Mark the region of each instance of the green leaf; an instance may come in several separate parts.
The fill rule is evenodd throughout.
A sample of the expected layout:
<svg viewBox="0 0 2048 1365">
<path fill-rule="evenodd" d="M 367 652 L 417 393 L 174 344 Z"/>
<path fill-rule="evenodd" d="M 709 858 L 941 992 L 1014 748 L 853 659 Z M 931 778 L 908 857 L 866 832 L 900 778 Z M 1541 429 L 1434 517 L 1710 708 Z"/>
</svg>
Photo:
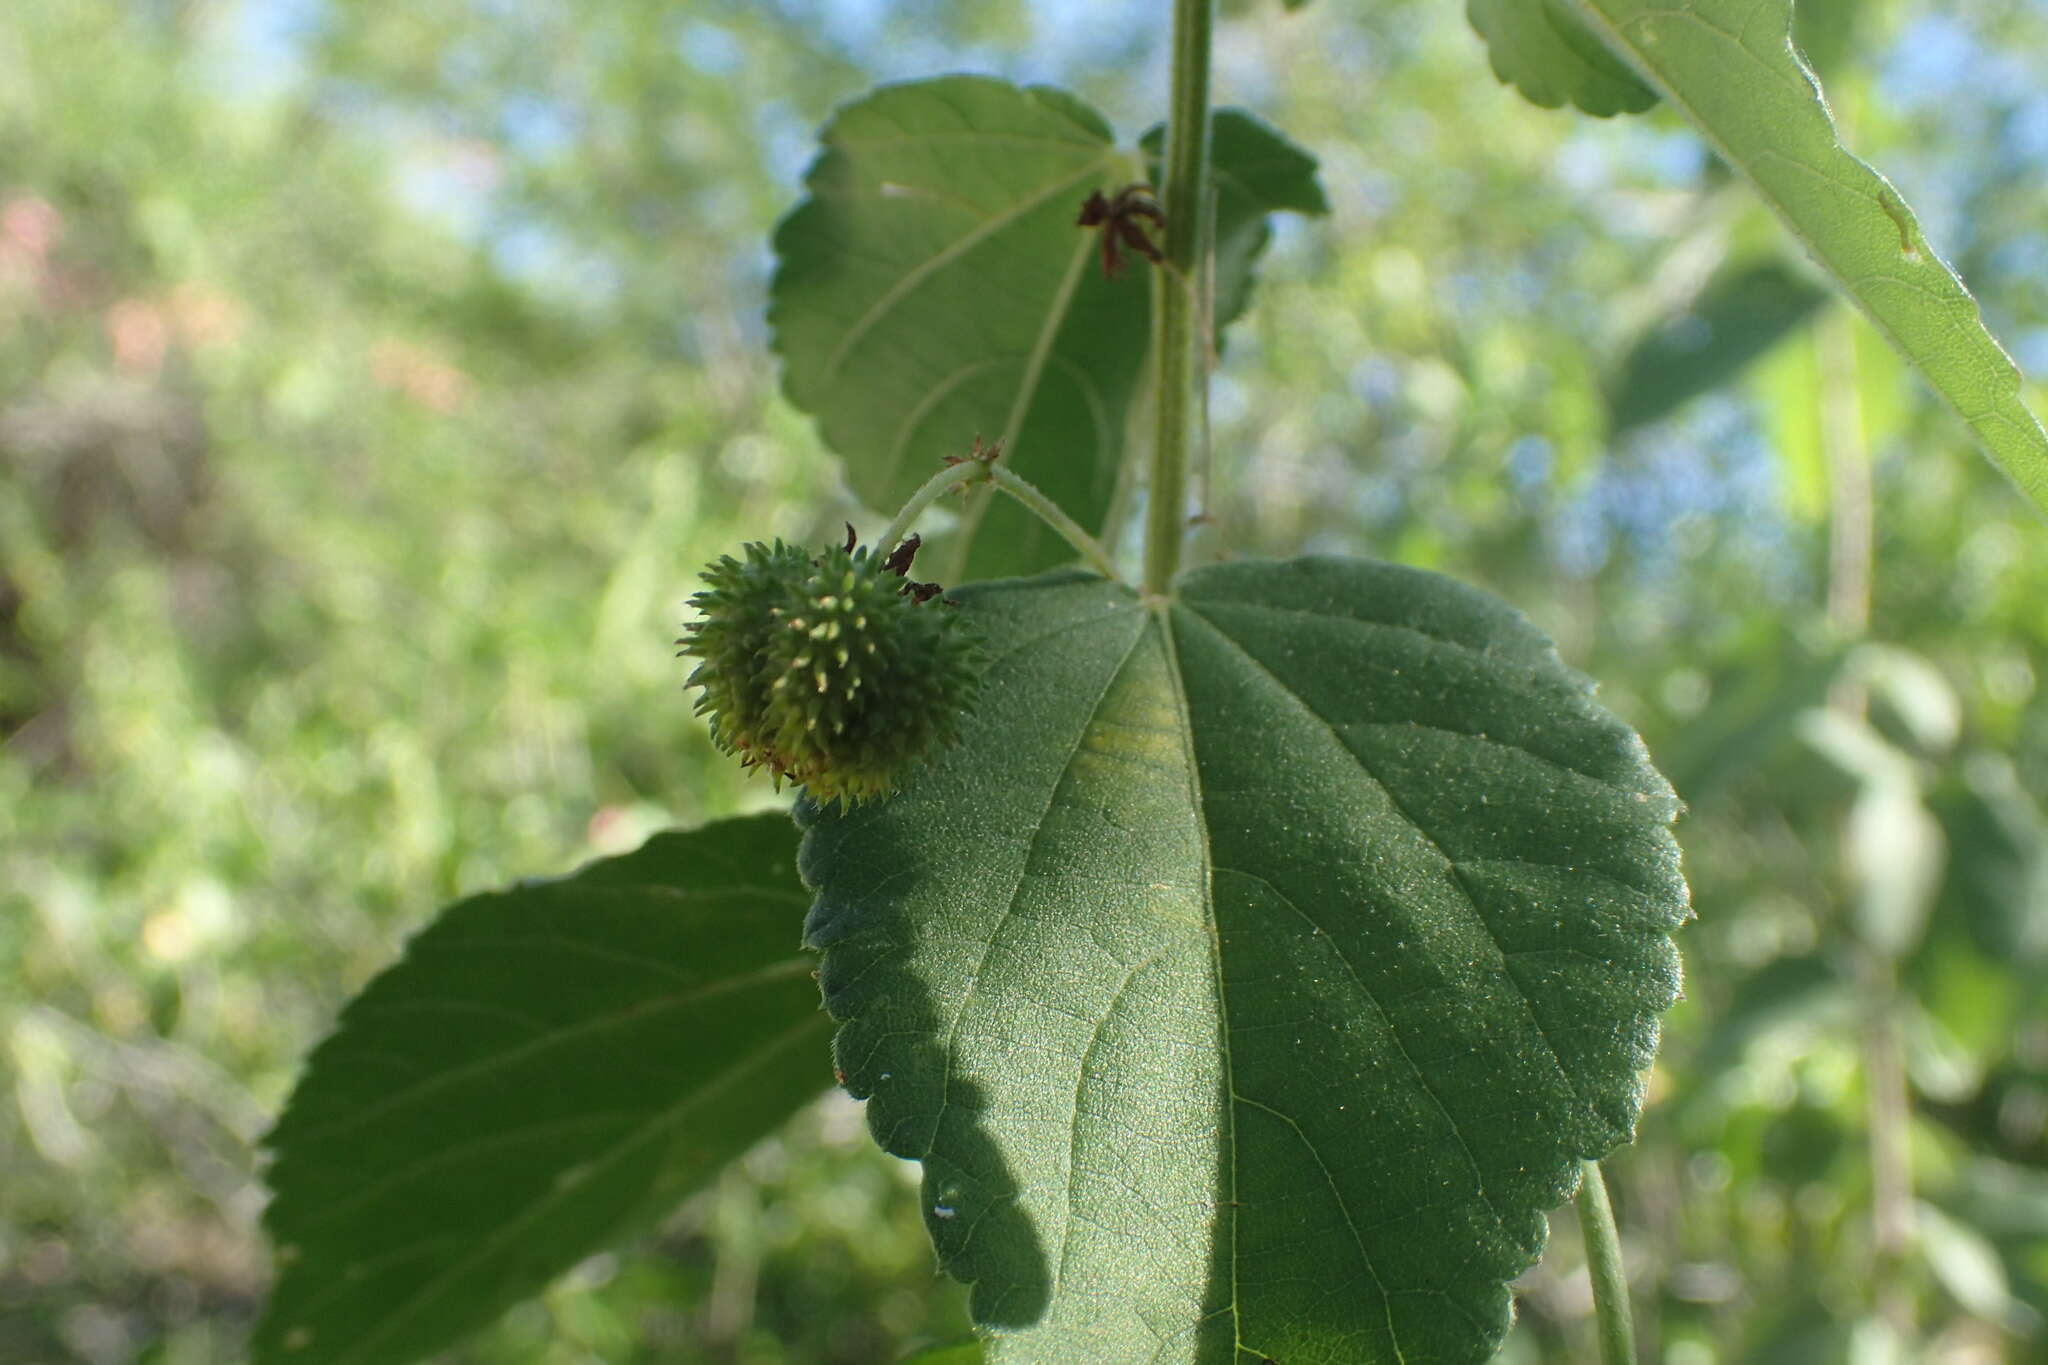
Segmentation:
<svg viewBox="0 0 2048 1365">
<path fill-rule="evenodd" d="M 1699 0 L 1681 7 L 1644 0 L 1571 0 L 1581 18 L 1670 104 L 1689 118 L 1725 161 L 1743 174 L 1825 269 L 1973 431 L 1994 461 L 2038 505 L 2048 511 L 2048 435 L 2022 401 L 2018 369 L 1984 326 L 1973 297 L 1927 243 L 1904 200 L 1882 176 L 1842 148 L 1818 85 L 1791 42 L 1789 0 Z M 1504 8 L 1521 8 L 1516 0 L 1494 0 Z"/>
<path fill-rule="evenodd" d="M 1099 528 L 1108 513 L 1121 460 L 1126 414 L 1140 377 L 1149 326 L 1149 293 L 1143 268 L 1110 282 L 1096 269 L 1097 237 L 1074 224 L 1080 205 L 1096 189 L 1113 192 L 1135 175 L 1100 116 L 1066 93 L 966 75 L 881 88 L 838 112 L 822 134 L 823 150 L 807 175 L 808 197 L 777 228 L 770 319 L 790 401 L 818 418 L 827 444 L 845 459 L 849 484 L 863 501 L 886 514 L 976 436 L 1006 441 L 1006 461 L 1088 528 Z M 962 577 L 1002 576 L 1064 562 L 1072 556 L 1062 540 L 1010 500 L 981 497 L 969 514 L 981 521 Z"/>
<path fill-rule="evenodd" d="M 634 854 L 593 863 L 571 877 L 471 897 L 452 906 L 345 1009 L 336 1032 L 320 1046 L 267 1144 L 276 1153 L 267 1225 L 281 1273 L 253 1342 L 256 1360 L 301 1365 L 375 1365 L 420 1359 L 484 1323 L 635 1223 L 658 1215 L 821 1092 L 828 1018 L 818 1010 L 809 957 L 794 950 L 793 913 L 805 900 L 794 873 L 796 833 L 785 816 L 766 814 L 655 837 Z"/>
<path fill-rule="evenodd" d="M 1309 216 L 1327 215 L 1330 206 L 1317 175 L 1317 159 L 1249 111 L 1225 107 L 1212 114 L 1212 177 L 1217 195 L 1214 233 L 1216 298 L 1214 324 L 1219 333 L 1248 307 L 1255 263 L 1271 239 L 1270 215 L 1286 210 Z M 1139 142 L 1154 184 L 1161 179 L 1166 127 L 1161 124 L 1148 131 Z"/>
<path fill-rule="evenodd" d="M 959 590 L 960 609 L 1000 648 L 964 740 L 894 801 L 841 816 L 802 806 L 804 878 L 819 892 L 809 920 L 842 1070 L 886 1150 L 922 1161 L 927 1228 L 1003 1361 L 1484 1360 L 1509 1322 L 1508 1285 L 1541 1251 L 1546 1211 L 1570 1196 L 1579 1166 L 1629 1138 L 1678 964 L 1668 934 L 1688 911 L 1669 825 L 1678 804 L 1629 729 L 1601 710 L 1536 629 L 1497 600 L 1420 570 L 1314 557 L 1216 566 L 1186 574 L 1167 603 L 1077 573 Z"/>
<path fill-rule="evenodd" d="M 1608 394 L 1612 428 L 1617 434 L 1664 418 L 1688 401 L 1728 382 L 1808 319 L 1830 297 L 1829 292 L 1780 262 L 1748 263 L 1715 275 L 1680 315 L 1639 337 L 1620 364 Z"/>
<path fill-rule="evenodd" d="M 1497 78 L 1516 87 L 1532 104 L 1553 109 L 1569 102 L 1596 116 L 1647 110 L 1658 98 L 1627 66 L 1612 56 L 1573 14 L 1565 0 L 1467 0 L 1468 19 L 1487 44 L 1490 62 Z"/>
<path fill-rule="evenodd" d="M 843 458 L 855 494 L 880 511 L 894 510 L 949 456 L 964 454 L 974 436 L 1006 440 L 1005 461 L 1091 531 L 1109 518 L 1123 455 L 1126 417 L 1141 377 L 1150 331 L 1149 264 L 1128 249 L 1121 278 L 1106 280 L 1099 267 L 1099 236 L 1074 223 L 1081 203 L 1096 189 L 1112 193 L 1142 174 L 1098 114 L 1064 93 L 977 77 L 953 76 L 884 88 L 841 110 L 823 133 L 824 150 L 807 177 L 809 196 L 779 227 L 770 315 L 790 401 L 818 417 L 827 443 Z M 1314 158 L 1248 112 L 1224 109 L 1215 116 L 1212 161 L 1217 189 L 1217 327 L 1242 314 L 1272 212 L 1327 213 Z M 988 578 L 1030 572 L 1072 560 L 1066 544 L 1023 508 L 981 494 L 966 513 L 973 541 L 963 567 L 948 578 Z M 1145 142 L 1156 162 L 1157 130 Z"/>
</svg>

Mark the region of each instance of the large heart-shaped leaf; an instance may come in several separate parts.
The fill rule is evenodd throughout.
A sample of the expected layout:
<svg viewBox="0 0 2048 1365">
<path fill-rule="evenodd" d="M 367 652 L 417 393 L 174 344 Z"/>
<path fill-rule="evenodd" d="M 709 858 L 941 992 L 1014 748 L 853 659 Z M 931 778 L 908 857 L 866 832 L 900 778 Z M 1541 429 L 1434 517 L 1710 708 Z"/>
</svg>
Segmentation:
<svg viewBox="0 0 2048 1365">
<path fill-rule="evenodd" d="M 796 833 L 786 816 L 768 814 L 657 837 L 632 855 L 596 862 L 571 877 L 473 897 L 453 905 L 343 1012 L 267 1141 L 277 1155 L 266 1225 L 277 1247 L 281 1274 L 252 1345 L 258 1361 L 313 1365 L 378 1365 L 419 1359 L 487 1321 L 623 1231 L 664 1211 L 824 1089 L 827 1017 L 818 1010 L 810 956 L 795 951 L 794 912 L 805 900 L 795 876 Z"/>
<path fill-rule="evenodd" d="M 1513 73 L 1523 39 L 1502 29 L 1500 20 L 1560 6 L 1693 124 L 1728 164 L 1742 174 L 1861 310 L 1972 430 L 1996 464 L 2039 506 L 2048 511 L 2048 435 L 2022 401 L 2020 372 L 1985 326 L 1972 295 L 1925 240 L 1912 212 L 1887 180 L 1842 147 L 1819 86 L 1793 40 L 1792 0 L 1540 0 L 1472 0 L 1473 20 L 1487 38 L 1496 67 L 1539 103 L 1551 103 Z M 1479 22 L 1483 10 L 1496 18 L 1493 24 Z"/>
<path fill-rule="evenodd" d="M 976 436 L 1006 441 L 1006 461 L 1089 530 L 1103 528 L 1118 484 L 1129 406 L 1140 383 L 1150 332 L 1149 264 L 1126 248 L 1127 268 L 1113 281 L 1097 267 L 1099 237 L 1074 221 L 1086 197 L 1142 178 L 1140 157 L 1118 150 L 1102 117 L 1067 93 L 980 77 L 952 76 L 883 88 L 842 109 L 822 133 L 823 150 L 807 176 L 808 197 L 778 228 L 770 318 L 790 400 L 818 417 L 826 442 L 845 459 L 849 485 L 869 506 L 890 511 Z M 1250 115 L 1228 111 L 1217 116 L 1213 163 L 1218 182 L 1219 293 L 1224 321 L 1242 311 L 1268 213 L 1323 211 L 1314 159 Z M 947 578 L 999 578 L 1071 560 L 1066 544 L 1021 507 L 983 494 L 964 513 L 972 540 L 965 563 L 937 561 Z"/>
<path fill-rule="evenodd" d="M 996 653 L 966 739 L 891 803 L 837 817 L 804 808 L 803 874 L 819 893 L 807 926 L 839 1032 L 837 1060 L 882 1146 L 923 1162 L 927 1220 L 944 1266 L 973 1285 L 972 1308 L 1004 1361 L 1482 1361 L 1509 1324 L 1508 1284 L 1541 1250 L 1545 1211 L 1571 1194 L 1579 1163 L 1628 1139 L 1677 967 L 1669 933 L 1687 910 L 1669 825 L 1678 804 L 1629 729 L 1603 711 L 1535 629 L 1496 600 L 1424 572 L 1343 559 L 1234 563 L 1188 573 L 1165 603 L 1074 573 L 957 592 Z"/>
</svg>

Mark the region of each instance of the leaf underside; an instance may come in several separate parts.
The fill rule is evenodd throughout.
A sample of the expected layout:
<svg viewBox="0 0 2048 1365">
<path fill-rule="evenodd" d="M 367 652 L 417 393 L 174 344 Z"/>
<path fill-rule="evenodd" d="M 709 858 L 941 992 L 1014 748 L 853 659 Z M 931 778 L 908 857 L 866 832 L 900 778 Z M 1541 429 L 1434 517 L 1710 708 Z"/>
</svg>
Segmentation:
<svg viewBox="0 0 2048 1365">
<path fill-rule="evenodd" d="M 1617 58 L 1574 15 L 1564 0 L 1467 0 L 1467 19 L 1487 44 L 1489 59 L 1497 78 L 1516 87 L 1526 99 L 1542 108 L 1556 108 L 1568 103 L 1597 116 L 1641 112 L 1655 105 L 1658 96 Z"/>
<path fill-rule="evenodd" d="M 1628 1139 L 1678 969 L 1669 933 L 1688 911 L 1669 824 L 1678 805 L 1631 731 L 1600 709 L 1539 633 L 1497 601 L 1434 575 L 1357 560 L 1232 563 L 1184 575 L 1169 606 L 1147 607 L 1124 588 L 1074 573 L 960 590 L 961 608 L 998 650 L 967 737 L 896 800 L 843 816 L 799 807 L 827 1008 L 842 1021 L 836 1059 L 886 1150 L 924 1162 L 925 1217 L 945 1268 L 973 1285 L 971 1305 L 1001 1361 L 1480 1361 L 1497 1349 L 1510 1319 L 1507 1284 L 1539 1254 L 1547 1211 L 1574 1189 L 1578 1164 Z"/>
<path fill-rule="evenodd" d="M 267 1144 L 276 1154 L 266 1228 L 276 1246 L 281 1273 L 253 1342 L 255 1360 L 300 1365 L 393 1365 L 432 1353 L 486 1322 L 616 1236 L 662 1213 L 823 1090 L 828 1018 L 818 1010 L 810 956 L 795 950 L 793 913 L 806 900 L 795 876 L 796 833 L 786 816 L 770 813 L 655 838 L 635 853 L 594 863 L 570 877 L 472 897 L 451 907 L 345 1010 L 335 1033 L 320 1046 Z"/>
<path fill-rule="evenodd" d="M 884 87 L 843 108 L 822 133 L 823 150 L 806 177 L 807 198 L 777 228 L 770 319 L 790 401 L 818 418 L 826 443 L 844 459 L 850 487 L 871 508 L 892 509 L 975 438 L 1006 441 L 1006 461 L 1089 530 L 1103 527 L 1116 492 L 1129 408 L 1141 382 L 1150 330 L 1150 264 L 1127 247 L 1119 279 L 1103 277 L 1099 234 L 1075 222 L 1092 191 L 1112 195 L 1137 177 L 1137 158 L 1118 149 L 1103 118 L 1069 94 L 974 76 L 950 76 Z M 1322 211 L 1314 160 L 1248 114 L 1218 114 L 1215 166 L 1226 196 L 1219 204 L 1219 287 L 1233 315 L 1245 305 L 1252 260 L 1266 240 L 1265 215 L 1277 210 Z M 979 579 L 1031 572 L 1072 560 L 1066 543 L 1020 506 L 981 494 L 965 510 L 973 540 L 965 565 L 947 569 L 951 579 Z"/>
<path fill-rule="evenodd" d="M 1094 267 L 1095 237 L 1074 224 L 1081 203 L 1098 188 L 1112 193 L 1131 176 L 1106 123 L 1078 100 L 1043 87 L 1023 88 L 985 77 L 951 76 L 882 88 L 841 110 L 822 133 L 823 150 L 806 177 L 808 196 L 778 227 L 769 317 L 790 401 L 818 417 L 825 441 L 845 462 L 849 484 L 865 504 L 885 511 L 901 503 L 950 456 L 964 455 L 972 438 L 1005 439 L 1010 464 L 1086 526 L 1099 525 L 1113 494 L 1127 410 L 1140 378 L 1150 303 L 1141 271 L 1106 281 Z M 1021 508 L 997 499 L 977 505 L 982 524 L 962 578 L 1024 571 L 1068 558 L 1064 544 Z"/>
<path fill-rule="evenodd" d="M 1791 0 L 1691 0 L 1682 6 L 1645 0 L 1544 0 L 1545 6 L 1562 7 L 1696 128 L 1728 165 L 1742 174 L 1824 269 L 1965 423 L 1998 467 L 2038 506 L 2048 512 L 2048 435 L 2023 402 L 2018 368 L 1985 327 L 1976 303 L 1957 276 L 1927 243 L 1910 208 L 1884 177 L 1842 147 L 1819 86 L 1794 41 Z M 1522 16 L 1536 8 L 1525 0 L 1471 0 L 1474 23 L 1487 38 L 1495 66 L 1540 104 L 1550 104 L 1502 67 L 1521 61 L 1520 36 L 1501 28 L 1500 16 Z"/>
</svg>

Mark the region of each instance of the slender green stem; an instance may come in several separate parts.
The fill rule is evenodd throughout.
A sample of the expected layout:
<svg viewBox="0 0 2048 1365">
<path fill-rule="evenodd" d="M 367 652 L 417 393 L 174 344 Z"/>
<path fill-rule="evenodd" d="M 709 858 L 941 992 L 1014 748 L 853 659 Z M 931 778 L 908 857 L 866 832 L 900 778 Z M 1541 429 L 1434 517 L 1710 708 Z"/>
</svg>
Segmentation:
<svg viewBox="0 0 2048 1365">
<path fill-rule="evenodd" d="M 969 482 L 986 480 L 990 468 L 979 459 L 968 459 L 941 469 L 913 494 L 875 544 L 881 553 L 887 554 L 907 535 L 916 518 L 927 506 L 952 488 Z"/>
<path fill-rule="evenodd" d="M 1575 1202 L 1579 1217 L 1592 1286 L 1600 1339 L 1602 1365 L 1636 1365 L 1637 1357 L 1625 1270 L 1616 1225 L 1599 1163 L 1587 1160 L 1582 1166 L 1582 1183 Z"/>
<path fill-rule="evenodd" d="M 1114 581 L 1119 578 L 1115 565 L 1105 548 L 1046 495 L 1026 480 L 1000 464 L 992 464 L 987 467 L 990 480 L 999 488 L 1019 501 L 1058 534 L 1104 577 Z"/>
<path fill-rule="evenodd" d="M 874 545 L 881 554 L 893 550 L 909 532 L 916 518 L 936 499 L 956 487 L 987 481 L 1024 505 L 1064 539 L 1097 571 L 1113 581 L 1119 578 L 1112 559 L 1103 546 L 1034 485 L 998 463 L 993 455 L 966 459 L 940 470 L 914 493 Z"/>
<path fill-rule="evenodd" d="M 1164 595 L 1177 568 L 1186 529 L 1186 484 L 1195 377 L 1196 303 L 1209 177 L 1210 132 L 1209 77 L 1215 0 L 1174 0 L 1172 89 L 1161 203 L 1165 218 L 1164 268 L 1155 273 L 1156 421 L 1149 480 L 1143 586 L 1148 595 Z"/>
</svg>

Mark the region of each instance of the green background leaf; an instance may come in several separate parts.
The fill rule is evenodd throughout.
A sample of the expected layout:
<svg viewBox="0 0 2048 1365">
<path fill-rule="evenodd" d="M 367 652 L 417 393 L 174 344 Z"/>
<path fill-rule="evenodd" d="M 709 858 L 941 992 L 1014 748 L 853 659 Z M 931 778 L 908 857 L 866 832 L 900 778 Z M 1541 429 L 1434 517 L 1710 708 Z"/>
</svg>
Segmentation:
<svg viewBox="0 0 2048 1365">
<path fill-rule="evenodd" d="M 1749 179 L 1769 206 L 1971 429 L 1996 463 L 2038 506 L 2048 511 L 2048 436 L 2021 399 L 2019 372 L 1985 327 L 1973 297 L 1923 237 L 1912 212 L 1885 178 L 1842 148 L 1815 79 L 1799 57 L 1790 37 L 1791 5 L 1783 0 L 1703 0 L 1678 8 L 1635 0 L 1575 0 L 1577 11 L 1608 45 L 1625 55 L 1655 89 L 1694 124 L 1723 159 Z"/>
<path fill-rule="evenodd" d="M 819 893 L 810 918 L 841 1068 L 887 1150 L 923 1160 L 927 1226 L 1005 1360 L 1178 1359 L 1484 1360 L 1497 1348 L 1510 1316 L 1506 1284 L 1539 1254 L 1548 1210 L 1572 1192 L 1578 1163 L 1628 1139 L 1678 966 L 1668 933 L 1687 911 L 1669 824 L 1678 805 L 1631 731 L 1600 709 L 1539 633 L 1497 600 L 1424 572 L 1343 559 L 1235 563 L 1186 574 L 1171 605 L 1154 611 L 1123 588 L 1074 574 L 962 590 L 962 608 L 1001 649 L 965 741 L 894 802 L 835 818 L 804 807 L 803 874 Z"/>
<path fill-rule="evenodd" d="M 795 951 L 793 913 L 805 901 L 793 869 L 797 835 L 786 816 L 768 813 L 654 838 L 633 854 L 594 863 L 570 877 L 472 897 L 451 907 L 351 1004 L 318 1051 L 267 1143 L 277 1155 L 266 1222 L 283 1269 L 253 1343 L 257 1359 L 309 1365 L 369 1365 L 418 1359 L 481 1325 L 635 1223 L 657 1215 L 820 1093 L 827 1080 L 823 1049 L 829 1021 L 818 1009 L 809 956 Z"/>
<path fill-rule="evenodd" d="M 1683 314 L 1641 335 L 1624 357 L 1608 389 L 1611 424 L 1616 434 L 1663 418 L 1693 398 L 1724 385 L 1808 319 L 1830 296 L 1828 291 L 1779 261 L 1732 265 L 1710 280 Z"/>
<path fill-rule="evenodd" d="M 1140 376 L 1149 326 L 1149 294 L 1142 269 L 1106 281 L 1096 267 L 1096 237 L 1073 221 L 1090 191 L 1112 192 L 1135 176 L 1102 118 L 1071 95 L 979 77 L 951 76 L 883 88 L 841 109 L 822 134 L 823 150 L 807 176 L 808 197 L 778 228 L 770 315 L 790 401 L 818 417 L 827 444 L 845 459 L 849 483 L 862 500 L 886 515 L 976 436 L 1007 441 L 1005 460 L 1087 527 L 1099 527 L 1108 513 L 1120 465 L 1126 413 Z M 967 515 L 979 520 L 970 557 L 950 577 L 989 577 L 1046 567 L 1071 557 L 1064 543 L 1020 507 L 983 495 Z"/>
<path fill-rule="evenodd" d="M 1225 107 L 1212 115 L 1211 165 L 1216 194 L 1214 244 L 1216 259 L 1214 324 L 1218 332 L 1242 315 L 1249 303 L 1255 262 L 1271 240 L 1270 214 L 1285 210 L 1316 217 L 1329 213 L 1328 200 L 1317 177 L 1317 159 L 1249 111 Z M 1165 137 L 1164 124 L 1150 129 L 1139 142 L 1154 184 L 1160 180 Z"/>
<path fill-rule="evenodd" d="M 1646 110 L 1656 102 L 1656 94 L 1605 49 L 1560 0 L 1468 0 L 1467 17 L 1486 42 L 1490 61 L 1497 78 L 1516 87 L 1529 100 L 1540 107 L 1555 108 L 1569 102 L 1592 114 L 1603 116 Z"/>
</svg>

